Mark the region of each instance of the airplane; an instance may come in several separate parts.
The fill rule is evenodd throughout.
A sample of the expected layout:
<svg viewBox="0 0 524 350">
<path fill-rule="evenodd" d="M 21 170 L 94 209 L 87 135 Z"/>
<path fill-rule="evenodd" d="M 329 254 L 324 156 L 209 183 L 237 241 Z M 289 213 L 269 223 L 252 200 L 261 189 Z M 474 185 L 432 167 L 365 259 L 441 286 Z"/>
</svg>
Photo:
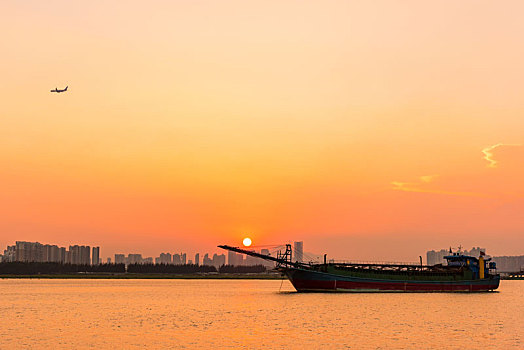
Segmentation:
<svg viewBox="0 0 524 350">
<path fill-rule="evenodd" d="M 55 88 L 54 90 L 50 90 L 50 92 L 54 92 L 59 93 L 67 91 L 68 87 L 67 85 L 65 89 L 61 89 Z"/>
</svg>

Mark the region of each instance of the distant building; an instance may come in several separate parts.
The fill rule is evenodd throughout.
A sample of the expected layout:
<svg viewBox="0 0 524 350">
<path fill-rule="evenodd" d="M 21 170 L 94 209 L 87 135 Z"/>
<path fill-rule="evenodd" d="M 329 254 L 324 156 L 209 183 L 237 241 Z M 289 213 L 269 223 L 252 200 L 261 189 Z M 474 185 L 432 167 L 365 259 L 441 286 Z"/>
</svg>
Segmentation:
<svg viewBox="0 0 524 350">
<path fill-rule="evenodd" d="M 83 264 L 90 265 L 91 263 L 91 250 L 90 246 L 81 246 L 80 251 L 80 263 Z"/>
<path fill-rule="evenodd" d="M 476 257 L 478 258 L 479 257 L 481 252 L 486 253 L 486 249 L 485 248 L 475 247 L 477 248 L 473 247 L 470 251 L 465 250 L 463 253 L 465 255 Z"/>
<path fill-rule="evenodd" d="M 132 264 L 141 264 L 143 263 L 143 259 L 141 254 L 129 254 L 126 260 L 127 265 Z"/>
<path fill-rule="evenodd" d="M 259 258 L 253 256 L 247 255 L 246 256 L 244 261 L 244 265 L 248 266 L 261 265 L 263 260 L 262 260 Z M 255 252 L 257 251 L 253 250 L 251 251 Z"/>
<path fill-rule="evenodd" d="M 449 250 L 443 249 L 439 251 L 430 250 L 432 251 L 427 251 L 426 255 L 426 259 L 427 265 L 434 266 L 432 265 L 441 264 L 447 264 L 446 260 L 443 257 L 449 255 Z"/>
<path fill-rule="evenodd" d="M 111 262 L 112 262 L 110 257 L 108 257 L 106 261 L 108 263 L 106 264 L 111 264 Z"/>
<path fill-rule="evenodd" d="M 16 246 L 7 246 L 7 247 L 4 251 L 3 258 L 2 262 L 12 262 L 16 261 Z"/>
<path fill-rule="evenodd" d="M 64 263 L 66 262 L 66 248 L 64 247 L 60 247 L 59 250 L 59 262 Z"/>
<path fill-rule="evenodd" d="M 74 246 L 69 246 L 70 258 L 70 263 L 73 264 L 79 264 L 80 262 L 80 246 L 76 245 Z"/>
<path fill-rule="evenodd" d="M 294 242 L 293 257 L 293 261 L 302 262 L 303 262 L 303 242 L 301 241 L 296 241 L 298 242 Z"/>
<path fill-rule="evenodd" d="M 226 261 L 226 257 L 225 254 L 221 254 L 219 255 L 215 253 L 213 256 L 212 263 L 212 265 L 218 268 L 221 266 L 225 265 Z"/>
<path fill-rule="evenodd" d="M 91 250 L 90 246 L 81 246 L 81 253 L 80 258 L 81 264 L 91 265 Z"/>
<path fill-rule="evenodd" d="M 161 253 L 159 257 L 155 259 L 155 263 L 160 264 L 171 264 L 172 262 L 172 257 L 170 253 Z"/>
<path fill-rule="evenodd" d="M 173 261 L 172 261 L 174 265 L 181 265 L 181 256 L 178 254 L 173 254 Z"/>
<path fill-rule="evenodd" d="M 126 262 L 126 258 L 124 254 L 115 254 L 114 260 L 115 262 L 115 264 L 125 264 Z"/>
<path fill-rule="evenodd" d="M 100 264 L 100 247 L 93 247 L 92 250 L 92 265 L 96 265 Z"/>
<path fill-rule="evenodd" d="M 232 251 L 228 251 L 228 257 L 227 255 L 228 261 L 228 265 L 239 266 L 243 265 L 243 258 L 242 254 L 237 254 L 237 253 Z"/>
<path fill-rule="evenodd" d="M 34 242 L 17 241 L 15 244 L 15 260 L 25 262 L 44 262 L 44 246 L 38 242 Z"/>
<path fill-rule="evenodd" d="M 199 253 L 196 253 L 195 256 L 195 265 L 198 265 L 196 266 L 200 265 L 200 257 Z"/>
<path fill-rule="evenodd" d="M 275 267 L 275 263 L 274 262 L 260 259 L 261 264 L 267 267 L 268 268 L 273 268 Z M 260 253 L 263 255 L 269 256 L 271 255 L 269 249 L 262 249 Z"/>
<path fill-rule="evenodd" d="M 69 246 L 69 249 L 67 250 L 68 254 L 68 263 L 73 264 L 78 264 L 80 260 L 80 249 L 78 245 L 74 245 L 76 246 Z"/>
<path fill-rule="evenodd" d="M 69 251 L 64 247 L 58 247 L 57 245 L 43 244 L 36 242 L 17 241 L 15 246 L 9 246 L 4 253 L 4 261 L 15 261 L 38 262 L 53 262 L 79 264 L 91 264 L 91 252 L 89 246 L 69 246 Z"/>
<path fill-rule="evenodd" d="M 212 266 L 213 264 L 213 260 L 210 259 L 208 254 L 206 253 L 203 258 L 202 266 L 203 265 L 208 266 Z"/>
<path fill-rule="evenodd" d="M 91 264 L 91 251 L 90 246 L 83 246 L 73 245 L 75 246 L 70 246 L 69 249 L 71 257 L 71 263 L 74 264 L 83 264 L 87 265 Z"/>
<path fill-rule="evenodd" d="M 144 264 L 153 264 L 153 258 L 151 257 L 147 257 L 143 259 L 142 262 Z"/>
<path fill-rule="evenodd" d="M 61 257 L 61 248 L 60 248 L 56 245 L 49 245 L 47 244 L 43 246 L 44 250 L 44 254 L 43 261 L 46 262 L 64 262 Z"/>
<path fill-rule="evenodd" d="M 492 259 L 497 265 L 497 271 L 502 272 L 517 272 L 524 271 L 524 255 L 520 256 L 493 256 Z"/>
</svg>

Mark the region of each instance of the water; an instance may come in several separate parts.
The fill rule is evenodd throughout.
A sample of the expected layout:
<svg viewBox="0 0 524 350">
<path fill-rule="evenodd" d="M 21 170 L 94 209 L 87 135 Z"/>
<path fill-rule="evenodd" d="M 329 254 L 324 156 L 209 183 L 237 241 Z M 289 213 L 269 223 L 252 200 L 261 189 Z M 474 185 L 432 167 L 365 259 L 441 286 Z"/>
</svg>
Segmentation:
<svg viewBox="0 0 524 350">
<path fill-rule="evenodd" d="M 524 281 L 502 281 L 499 293 L 465 294 L 436 293 L 432 294 L 296 294 L 287 280 L 283 282 L 273 280 L 29 280 L 0 279 L 0 349 L 72 349 L 91 348 L 102 349 L 165 348 L 210 349 L 214 348 L 313 349 L 436 349 L 524 349 Z"/>
</svg>

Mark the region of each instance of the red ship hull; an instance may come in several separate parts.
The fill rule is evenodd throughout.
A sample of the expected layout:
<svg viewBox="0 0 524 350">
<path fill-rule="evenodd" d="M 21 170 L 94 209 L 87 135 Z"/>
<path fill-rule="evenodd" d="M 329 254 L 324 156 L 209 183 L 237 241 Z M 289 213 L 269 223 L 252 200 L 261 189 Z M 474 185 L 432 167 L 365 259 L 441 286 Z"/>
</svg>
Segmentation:
<svg viewBox="0 0 524 350">
<path fill-rule="evenodd" d="M 287 268 L 282 271 L 286 274 L 293 285 L 298 292 L 483 292 L 492 291 L 498 288 L 500 280 L 499 275 L 491 278 L 472 280 L 442 281 L 393 280 L 364 278 L 337 275 L 303 269 L 291 268 Z"/>
</svg>

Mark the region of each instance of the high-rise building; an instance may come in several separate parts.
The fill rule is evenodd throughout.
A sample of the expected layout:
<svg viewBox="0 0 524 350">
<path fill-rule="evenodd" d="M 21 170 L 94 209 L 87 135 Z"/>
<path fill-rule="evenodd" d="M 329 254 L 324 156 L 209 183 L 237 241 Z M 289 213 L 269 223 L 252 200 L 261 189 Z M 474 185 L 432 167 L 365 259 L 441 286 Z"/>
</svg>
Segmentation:
<svg viewBox="0 0 524 350">
<path fill-rule="evenodd" d="M 12 261 L 43 262 L 53 262 L 79 264 L 91 264 L 91 251 L 89 246 L 69 246 L 69 251 L 64 247 L 58 247 L 57 245 L 43 244 L 36 242 L 17 241 L 14 246 L 8 247 L 9 251 L 5 254 L 4 261 L 9 261 L 9 259 L 15 259 Z"/>
<path fill-rule="evenodd" d="M 495 262 L 497 267 L 497 271 L 502 272 L 517 272 L 524 271 L 524 255 L 522 256 L 495 256 L 491 259 Z"/>
<path fill-rule="evenodd" d="M 80 258 L 81 264 L 90 265 L 91 263 L 91 250 L 90 246 L 81 246 L 81 250 Z"/>
<path fill-rule="evenodd" d="M 17 241 L 15 244 L 15 257 L 16 261 L 35 262 L 44 262 L 44 246 L 37 242 L 31 242 Z"/>
<path fill-rule="evenodd" d="M 187 257 L 186 253 L 181 253 L 181 264 L 185 265 L 187 261 Z"/>
<path fill-rule="evenodd" d="M 111 262 L 112 262 L 110 257 L 108 257 L 106 261 L 108 263 L 106 264 L 111 264 Z"/>
<path fill-rule="evenodd" d="M 208 266 L 212 266 L 213 264 L 213 260 L 209 258 L 209 254 L 207 253 L 206 253 L 203 258 L 203 263 L 201 264 Z"/>
<path fill-rule="evenodd" d="M 247 255 L 244 262 L 244 265 L 249 266 L 260 265 L 261 263 L 261 259 L 248 255 Z"/>
<path fill-rule="evenodd" d="M 196 266 L 200 265 L 200 257 L 199 253 L 196 253 L 195 256 L 195 265 L 198 265 Z"/>
<path fill-rule="evenodd" d="M 479 257 L 481 252 L 486 253 L 486 249 L 484 248 L 477 247 L 473 247 L 470 251 L 465 250 L 463 253 L 465 255 L 473 256 L 478 258 Z"/>
<path fill-rule="evenodd" d="M 173 254 L 173 264 L 176 265 L 180 265 L 181 263 L 181 256 L 178 254 Z"/>
<path fill-rule="evenodd" d="M 70 246 L 69 249 L 71 256 L 71 263 L 74 264 L 83 264 L 87 265 L 91 264 L 91 251 L 90 246 L 83 246 L 73 245 L 75 246 Z"/>
<path fill-rule="evenodd" d="M 126 262 L 128 265 L 131 264 L 141 264 L 143 263 L 143 259 L 141 254 L 129 254 L 126 260 Z"/>
<path fill-rule="evenodd" d="M 449 255 L 449 251 L 445 249 L 443 249 L 439 251 L 427 251 L 426 256 L 427 265 L 434 266 L 432 265 L 441 264 L 445 264 L 447 263 L 443 256 L 445 256 Z"/>
<path fill-rule="evenodd" d="M 271 268 L 275 267 L 275 263 L 274 262 L 265 260 L 259 259 L 262 265 L 266 266 L 267 268 Z M 269 249 L 261 249 L 261 250 L 260 254 L 269 256 L 271 255 Z"/>
<path fill-rule="evenodd" d="M 172 262 L 172 255 L 169 253 L 161 253 L 159 257 L 155 259 L 155 263 L 160 264 L 171 264 Z"/>
<path fill-rule="evenodd" d="M 16 246 L 7 246 L 7 247 L 4 251 L 3 258 L 2 262 L 12 262 L 16 261 Z"/>
<path fill-rule="evenodd" d="M 59 250 L 59 246 L 46 244 L 44 245 L 43 246 L 43 262 L 58 262 L 59 254 L 58 255 Z"/>
<path fill-rule="evenodd" d="M 66 248 L 61 248 L 56 245 L 47 245 L 47 244 L 44 246 L 45 250 L 45 257 L 44 261 L 51 262 L 65 262 L 63 261 L 61 251 Z"/>
<path fill-rule="evenodd" d="M 243 264 L 243 258 L 242 254 L 237 254 L 237 253 L 232 251 L 228 251 L 228 265 L 230 265 L 239 266 Z"/>
<path fill-rule="evenodd" d="M 236 257 L 236 265 L 239 266 L 245 265 L 245 263 L 244 254 L 238 254 L 237 252 Z"/>
<path fill-rule="evenodd" d="M 301 241 L 296 241 L 298 242 L 294 242 L 293 257 L 293 261 L 302 262 L 303 262 L 303 242 Z"/>
<path fill-rule="evenodd" d="M 126 263 L 126 259 L 124 254 L 115 254 L 114 259 L 115 264 L 124 264 Z"/>
<path fill-rule="evenodd" d="M 73 264 L 79 264 L 80 262 L 80 246 L 76 245 L 74 246 L 69 246 L 70 258 L 71 259 L 70 263 Z"/>
<path fill-rule="evenodd" d="M 100 247 L 93 247 L 92 250 L 92 263 L 93 265 L 97 265 L 100 264 Z"/>
<path fill-rule="evenodd" d="M 219 254 L 221 255 L 217 255 L 217 260 L 218 266 L 222 266 L 226 264 L 226 255 L 224 254 Z"/>
<path fill-rule="evenodd" d="M 64 247 L 60 247 L 59 250 L 59 262 L 64 263 L 66 262 L 66 248 Z"/>
<path fill-rule="evenodd" d="M 219 255 L 215 253 L 213 256 L 212 262 L 211 264 L 217 268 L 218 268 L 226 263 L 226 258 L 225 254 L 221 254 Z"/>
</svg>

